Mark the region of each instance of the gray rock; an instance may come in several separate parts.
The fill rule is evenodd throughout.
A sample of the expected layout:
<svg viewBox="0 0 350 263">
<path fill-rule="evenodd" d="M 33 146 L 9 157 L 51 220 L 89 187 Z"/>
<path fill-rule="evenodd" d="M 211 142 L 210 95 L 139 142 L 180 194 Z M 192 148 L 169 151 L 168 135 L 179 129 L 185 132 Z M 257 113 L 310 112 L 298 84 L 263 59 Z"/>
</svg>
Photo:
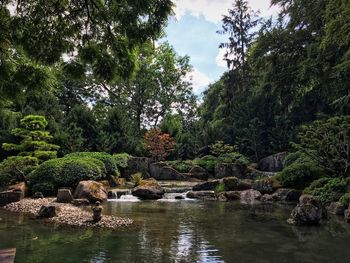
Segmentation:
<svg viewBox="0 0 350 263">
<path fill-rule="evenodd" d="M 282 170 L 283 168 L 283 162 L 288 153 L 286 152 L 282 152 L 264 158 L 259 162 L 258 166 L 260 171 L 274 172 L 278 172 Z"/>
<path fill-rule="evenodd" d="M 253 182 L 253 181 L 246 179 L 244 179 L 242 180 L 235 177 L 227 177 L 222 179 L 222 182 L 225 186 L 225 191 L 239 191 L 251 189 Z"/>
<path fill-rule="evenodd" d="M 22 193 L 22 198 L 26 197 L 28 194 L 28 185 L 24 182 L 19 183 L 14 185 L 9 186 L 7 190 L 8 191 L 21 191 Z"/>
<path fill-rule="evenodd" d="M 216 195 L 214 191 L 190 191 L 192 192 L 188 192 L 186 196 L 188 197 L 186 198 L 197 199 L 208 200 L 210 201 L 217 200 L 217 199 Z"/>
<path fill-rule="evenodd" d="M 244 168 L 238 165 L 234 164 L 226 163 L 222 163 L 224 164 L 220 164 L 215 167 L 214 176 L 219 179 L 227 177 L 237 177 L 239 178 L 243 176 L 244 174 Z"/>
<path fill-rule="evenodd" d="M 56 202 L 61 203 L 71 203 L 73 200 L 74 199 L 71 193 L 71 190 L 67 189 L 59 189 L 57 195 Z"/>
<path fill-rule="evenodd" d="M 241 197 L 241 192 L 239 191 L 227 191 L 220 193 L 218 199 L 221 195 L 221 198 L 225 199 L 229 201 L 235 200 L 239 200 Z"/>
<path fill-rule="evenodd" d="M 263 202 L 270 202 L 277 201 L 276 196 L 274 195 L 269 194 L 266 194 L 262 195 L 262 196 L 260 200 Z"/>
<path fill-rule="evenodd" d="M 252 186 L 252 189 L 256 190 L 262 193 L 263 194 L 271 194 L 278 189 L 279 186 L 275 185 L 275 183 L 271 180 L 273 179 L 262 179 L 254 182 Z"/>
<path fill-rule="evenodd" d="M 346 209 L 345 205 L 344 207 L 340 202 L 332 202 L 327 208 L 327 212 L 330 214 L 339 215 L 343 215 Z"/>
<path fill-rule="evenodd" d="M 155 179 L 158 180 L 189 180 L 190 178 L 189 176 L 178 172 L 178 171 L 169 166 L 168 166 L 164 163 L 153 163 L 151 164 L 150 165 L 150 176 Z"/>
<path fill-rule="evenodd" d="M 112 191 L 108 191 L 107 196 L 108 199 L 117 199 L 117 197 L 116 193 Z"/>
<path fill-rule="evenodd" d="M 309 195 L 304 195 L 299 198 L 299 203 L 293 210 L 290 217 L 287 221 L 289 224 L 300 225 L 315 225 L 319 224 L 320 220 L 322 219 L 323 213 L 323 209 L 319 201 L 317 200 L 313 197 Z"/>
<path fill-rule="evenodd" d="M 44 195 L 40 192 L 35 192 L 33 196 L 31 197 L 34 199 L 40 199 L 44 198 Z"/>
<path fill-rule="evenodd" d="M 157 185 L 147 185 L 143 186 L 139 186 L 133 189 L 131 194 L 143 200 L 154 200 L 161 199 L 165 193 L 163 188 L 161 186 Z"/>
<path fill-rule="evenodd" d="M 205 169 L 199 166 L 195 166 L 189 171 L 190 177 L 195 178 L 202 180 L 208 180 L 209 175 Z"/>
<path fill-rule="evenodd" d="M 91 180 L 87 181 L 80 181 L 74 193 L 74 197 L 79 199 L 84 198 L 88 199 L 90 203 L 94 203 L 97 201 L 102 202 L 107 200 L 107 193 L 104 187 L 101 183 L 94 181 Z"/>
<path fill-rule="evenodd" d="M 148 178 L 150 177 L 149 166 L 150 162 L 149 158 L 143 157 L 130 157 L 128 160 L 128 164 L 127 168 L 123 169 L 121 172 L 122 177 L 128 179 L 126 180 L 130 180 L 131 175 L 140 172 L 143 176 L 143 178 Z"/>
<path fill-rule="evenodd" d="M 301 195 L 301 191 L 300 191 L 293 189 L 288 189 L 282 188 L 280 189 L 279 189 L 272 195 L 274 200 L 283 201 L 289 201 L 291 202 L 298 201 Z"/>
<path fill-rule="evenodd" d="M 246 203 L 253 203 L 261 198 L 262 194 L 259 191 L 251 189 L 250 190 L 246 190 L 241 192 L 240 195 L 241 202 Z"/>
<path fill-rule="evenodd" d="M 4 206 L 10 203 L 17 202 L 23 199 L 23 192 L 20 190 L 16 190 L 14 191 L 9 191 L 1 192 L 0 195 L 0 206 Z"/>
<path fill-rule="evenodd" d="M 348 208 L 348 209 L 344 211 L 344 217 L 346 222 L 349 223 L 350 223 L 350 208 Z"/>
<path fill-rule="evenodd" d="M 198 185 L 193 186 L 192 190 L 195 191 L 207 191 L 211 190 L 212 191 L 223 181 L 219 180 L 212 180 L 207 182 L 196 184 Z"/>
<path fill-rule="evenodd" d="M 39 211 L 38 212 L 38 217 L 41 218 L 50 218 L 56 216 L 56 212 L 57 208 L 55 205 L 50 204 L 48 205 L 42 205 Z"/>
<path fill-rule="evenodd" d="M 184 196 L 180 195 L 179 195 L 175 196 L 176 201 L 177 200 L 180 200 L 185 199 Z"/>
</svg>

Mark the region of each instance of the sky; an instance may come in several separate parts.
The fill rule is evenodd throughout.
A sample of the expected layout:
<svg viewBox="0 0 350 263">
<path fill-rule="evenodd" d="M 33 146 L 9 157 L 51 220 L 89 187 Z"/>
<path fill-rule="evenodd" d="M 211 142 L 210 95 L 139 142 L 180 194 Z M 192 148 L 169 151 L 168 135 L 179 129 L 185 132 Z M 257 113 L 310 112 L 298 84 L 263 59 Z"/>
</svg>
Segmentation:
<svg viewBox="0 0 350 263">
<path fill-rule="evenodd" d="M 165 41 L 169 42 L 175 49 L 178 55 L 182 56 L 186 55 L 190 55 L 190 62 L 193 67 L 193 71 L 191 74 L 194 92 L 196 95 L 200 95 L 207 87 L 211 83 L 219 79 L 222 74 L 226 71 L 226 63 L 222 59 L 223 55 L 226 51 L 218 49 L 219 43 L 227 41 L 227 36 L 217 34 L 216 31 L 221 29 L 221 24 L 222 15 L 227 14 L 227 10 L 232 6 L 233 0 L 174 0 L 175 4 L 175 16 L 171 18 L 165 31 L 166 33 Z M 266 17 L 276 14 L 278 8 L 274 7 L 270 8 L 270 0 L 248 0 L 251 8 L 255 11 L 260 11 L 261 16 Z"/>
</svg>

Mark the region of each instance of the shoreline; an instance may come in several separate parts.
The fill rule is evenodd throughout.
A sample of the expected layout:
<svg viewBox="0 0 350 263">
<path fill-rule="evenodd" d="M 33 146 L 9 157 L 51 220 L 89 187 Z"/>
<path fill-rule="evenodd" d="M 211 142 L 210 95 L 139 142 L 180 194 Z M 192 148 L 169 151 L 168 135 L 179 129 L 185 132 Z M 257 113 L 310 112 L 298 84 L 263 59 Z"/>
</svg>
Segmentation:
<svg viewBox="0 0 350 263">
<path fill-rule="evenodd" d="M 22 213 L 33 216 L 37 216 L 37 214 L 41 206 L 44 205 L 52 204 L 56 206 L 56 216 L 50 218 L 46 218 L 42 219 L 38 218 L 38 220 L 45 220 L 45 222 L 74 227 L 83 228 L 105 229 L 112 230 L 120 230 L 132 225 L 134 223 L 132 219 L 127 218 L 123 218 L 110 215 L 103 214 L 101 221 L 96 223 L 92 222 L 92 213 L 80 207 L 75 206 L 69 203 L 58 203 L 54 202 L 56 198 L 51 198 L 35 199 L 25 198 L 20 201 L 12 203 L 2 207 L 4 210 L 17 213 Z"/>
</svg>

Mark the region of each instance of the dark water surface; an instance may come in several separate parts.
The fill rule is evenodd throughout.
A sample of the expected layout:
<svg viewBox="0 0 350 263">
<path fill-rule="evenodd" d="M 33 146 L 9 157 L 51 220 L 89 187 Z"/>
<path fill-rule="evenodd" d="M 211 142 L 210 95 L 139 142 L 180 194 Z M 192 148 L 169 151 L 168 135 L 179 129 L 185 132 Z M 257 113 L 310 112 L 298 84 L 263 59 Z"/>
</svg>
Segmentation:
<svg viewBox="0 0 350 263">
<path fill-rule="evenodd" d="M 103 230 L 99 231 L 74 229 L 45 224 L 21 215 L 0 210 L 0 249 L 12 247 L 17 247 L 16 262 L 117 262 L 232 262 L 236 263 L 245 262 L 288 263 L 309 262 L 350 262 L 350 225 L 345 224 L 341 218 L 334 218 L 318 227 L 296 227 L 290 226 L 285 222 L 289 215 L 292 207 L 272 205 L 242 205 L 238 203 L 197 202 L 193 201 L 166 202 L 149 201 L 151 202 L 109 202 L 105 205 L 104 212 L 120 216 L 129 217 L 135 219 L 135 227 L 116 232 Z"/>
</svg>

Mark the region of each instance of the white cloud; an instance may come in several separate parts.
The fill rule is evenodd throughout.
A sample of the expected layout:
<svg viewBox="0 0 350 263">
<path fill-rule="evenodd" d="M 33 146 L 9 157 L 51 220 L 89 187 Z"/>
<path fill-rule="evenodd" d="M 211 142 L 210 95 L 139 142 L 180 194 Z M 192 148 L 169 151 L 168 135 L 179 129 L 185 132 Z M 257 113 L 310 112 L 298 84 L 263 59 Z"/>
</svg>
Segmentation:
<svg viewBox="0 0 350 263">
<path fill-rule="evenodd" d="M 228 9 L 232 7 L 233 0 L 175 0 L 175 4 L 176 6 L 175 11 L 177 19 L 181 19 L 181 17 L 187 13 L 187 12 L 194 16 L 202 16 L 208 21 L 216 23 L 220 23 L 223 15 L 226 14 Z M 260 10 L 262 16 L 266 17 L 277 13 L 278 7 L 270 7 L 270 0 L 248 0 L 249 4 L 254 11 Z"/>
<path fill-rule="evenodd" d="M 221 50 L 220 48 L 218 54 L 215 59 L 216 63 L 219 67 L 227 68 L 227 62 L 223 59 L 226 52 L 226 50 L 221 48 Z"/>
<path fill-rule="evenodd" d="M 189 75 L 188 77 L 190 81 L 193 85 L 193 90 L 194 94 L 198 95 L 202 93 L 208 86 L 212 81 L 208 76 L 196 69 L 194 69 Z"/>
</svg>

